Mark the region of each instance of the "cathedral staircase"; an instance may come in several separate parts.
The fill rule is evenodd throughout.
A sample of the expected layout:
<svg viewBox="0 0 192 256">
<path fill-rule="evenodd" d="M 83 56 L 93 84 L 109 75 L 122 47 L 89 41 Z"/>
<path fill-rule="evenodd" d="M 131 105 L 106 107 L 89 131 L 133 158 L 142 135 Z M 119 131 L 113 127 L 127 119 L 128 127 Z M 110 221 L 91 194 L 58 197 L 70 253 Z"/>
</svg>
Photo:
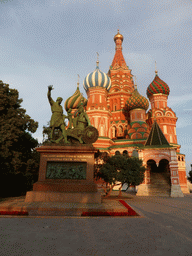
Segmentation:
<svg viewBox="0 0 192 256">
<path fill-rule="evenodd" d="M 166 173 L 152 173 L 151 171 L 151 183 L 148 188 L 149 188 L 149 196 L 160 196 L 169 197 L 171 192 L 171 186 L 170 179 L 170 175 Z"/>
</svg>

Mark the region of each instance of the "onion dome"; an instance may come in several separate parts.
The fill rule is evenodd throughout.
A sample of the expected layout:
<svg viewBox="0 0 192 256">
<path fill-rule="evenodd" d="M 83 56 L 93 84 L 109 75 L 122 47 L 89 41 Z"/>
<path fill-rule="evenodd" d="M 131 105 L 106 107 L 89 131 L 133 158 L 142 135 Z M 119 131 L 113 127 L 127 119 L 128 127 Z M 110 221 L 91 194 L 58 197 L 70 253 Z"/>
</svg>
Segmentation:
<svg viewBox="0 0 192 256">
<path fill-rule="evenodd" d="M 132 94 L 130 98 L 127 100 L 127 104 L 126 104 L 128 108 L 128 110 L 130 110 L 134 109 L 139 108 L 147 110 L 149 106 L 149 102 L 148 101 L 144 96 L 140 95 L 138 91 L 137 92 L 137 88 L 136 87 Z"/>
<path fill-rule="evenodd" d="M 148 98 L 154 94 L 158 94 L 159 93 L 164 94 L 168 96 L 170 92 L 169 86 L 162 80 L 159 77 L 157 73 L 157 72 L 156 70 L 156 74 L 154 79 L 150 85 L 148 86 L 147 91 L 147 96 Z"/>
<path fill-rule="evenodd" d="M 108 75 L 101 71 L 100 72 L 99 65 L 99 61 L 96 61 L 97 65 L 95 71 L 94 71 L 90 73 L 85 77 L 83 85 L 84 85 L 84 89 L 87 91 L 89 88 L 94 87 L 102 87 L 108 89 L 106 90 L 110 90 L 111 86 L 111 80 L 108 76 Z"/>
<path fill-rule="evenodd" d="M 66 111 L 67 111 L 71 108 L 72 109 L 76 109 L 81 105 L 86 106 L 87 103 L 87 99 L 84 98 L 80 92 L 79 87 L 79 83 L 77 83 L 77 88 L 74 94 L 66 100 L 64 106 Z"/>
<path fill-rule="evenodd" d="M 123 41 L 124 38 L 122 37 L 124 36 L 119 33 L 119 29 L 118 28 L 118 33 L 114 36 L 114 40 L 115 42 L 118 38 L 119 39 Z"/>
</svg>

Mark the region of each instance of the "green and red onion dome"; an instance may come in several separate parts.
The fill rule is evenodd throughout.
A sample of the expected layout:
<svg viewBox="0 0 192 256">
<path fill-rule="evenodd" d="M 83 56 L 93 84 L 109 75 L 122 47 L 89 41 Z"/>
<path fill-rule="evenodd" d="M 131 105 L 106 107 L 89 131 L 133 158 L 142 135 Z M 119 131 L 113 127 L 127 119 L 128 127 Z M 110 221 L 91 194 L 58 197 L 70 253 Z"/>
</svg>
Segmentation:
<svg viewBox="0 0 192 256">
<path fill-rule="evenodd" d="M 156 74 L 154 79 L 150 85 L 148 86 L 147 91 L 147 96 L 148 98 L 154 94 L 160 94 L 158 93 L 164 94 L 168 96 L 170 92 L 169 86 L 162 80 L 161 80 L 157 74 Z"/>
<path fill-rule="evenodd" d="M 127 100 L 126 104 L 128 108 L 128 110 L 137 109 L 135 108 L 140 108 L 146 110 L 148 109 L 149 105 L 149 104 L 148 100 L 137 91 L 137 89 L 135 89 L 132 94 L 130 98 Z"/>
<path fill-rule="evenodd" d="M 84 98 L 80 92 L 79 88 L 78 86 L 74 94 L 66 100 L 64 106 L 66 111 L 67 111 L 71 108 L 72 109 L 76 109 L 81 105 L 86 106 L 87 102 L 87 99 Z"/>
</svg>

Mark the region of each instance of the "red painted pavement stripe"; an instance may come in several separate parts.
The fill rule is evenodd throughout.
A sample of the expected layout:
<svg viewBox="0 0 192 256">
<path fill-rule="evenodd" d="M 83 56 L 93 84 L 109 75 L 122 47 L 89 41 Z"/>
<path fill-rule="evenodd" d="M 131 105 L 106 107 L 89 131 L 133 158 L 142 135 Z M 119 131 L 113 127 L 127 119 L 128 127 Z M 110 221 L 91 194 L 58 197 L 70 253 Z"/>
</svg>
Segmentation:
<svg viewBox="0 0 192 256">
<path fill-rule="evenodd" d="M 136 213 L 124 200 L 119 200 L 119 202 L 123 204 L 128 210 L 129 215 L 132 216 L 138 216 L 140 215 Z"/>
</svg>

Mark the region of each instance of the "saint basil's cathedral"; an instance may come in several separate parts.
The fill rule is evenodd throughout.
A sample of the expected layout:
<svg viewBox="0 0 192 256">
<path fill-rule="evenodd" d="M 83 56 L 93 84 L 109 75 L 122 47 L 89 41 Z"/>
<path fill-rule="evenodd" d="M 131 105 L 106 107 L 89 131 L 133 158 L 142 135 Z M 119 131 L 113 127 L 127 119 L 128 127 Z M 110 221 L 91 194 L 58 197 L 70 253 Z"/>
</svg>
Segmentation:
<svg viewBox="0 0 192 256">
<path fill-rule="evenodd" d="M 148 99 L 140 94 L 136 84 L 133 80 L 133 76 L 125 61 L 122 51 L 123 36 L 119 32 L 114 36 L 115 48 L 115 54 L 111 65 L 107 75 L 99 69 L 99 61 L 96 62 L 96 69 L 85 77 L 84 82 L 84 86 L 87 96 L 87 100 L 81 95 L 78 82 L 77 89 L 73 95 L 65 101 L 65 106 L 66 112 L 71 108 L 74 114 L 80 104 L 84 104 L 92 126 L 97 127 L 99 134 L 99 138 L 93 145 L 102 152 L 106 152 L 110 155 L 121 154 L 125 154 L 129 156 L 136 156 L 143 160 L 143 163 L 146 167 L 144 182 L 138 186 L 137 195 L 146 196 L 153 196 L 158 195 L 176 197 L 182 197 L 184 193 L 189 193 L 187 183 L 185 161 L 185 155 L 180 153 L 180 147 L 177 143 L 176 126 L 177 118 L 175 113 L 168 105 L 168 98 L 170 91 L 169 87 L 158 75 L 156 69 L 154 79 L 147 89 L 147 95 Z M 151 109 L 148 110 L 150 101 Z"/>
</svg>

